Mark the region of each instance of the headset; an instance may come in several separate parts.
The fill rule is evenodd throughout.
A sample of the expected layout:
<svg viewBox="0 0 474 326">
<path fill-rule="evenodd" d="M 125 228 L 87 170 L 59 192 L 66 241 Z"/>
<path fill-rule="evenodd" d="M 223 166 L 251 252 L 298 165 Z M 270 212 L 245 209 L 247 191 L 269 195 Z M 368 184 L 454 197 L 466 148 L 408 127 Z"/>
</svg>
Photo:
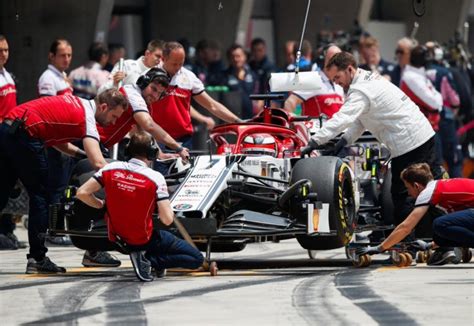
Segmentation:
<svg viewBox="0 0 474 326">
<path fill-rule="evenodd" d="M 433 56 L 425 45 L 418 45 L 411 51 L 410 60 L 410 64 L 414 66 L 415 67 L 425 67 L 433 58 Z"/>
<path fill-rule="evenodd" d="M 143 75 L 142 75 L 137 79 L 136 84 L 141 90 L 144 90 L 151 82 L 156 81 L 164 87 L 168 87 L 171 78 L 170 77 L 166 71 L 160 68 L 155 67 L 150 69 Z"/>
<path fill-rule="evenodd" d="M 131 139 L 128 140 L 125 145 L 124 154 L 127 161 L 135 156 L 145 156 L 148 160 L 153 161 L 155 160 L 159 151 L 159 147 L 156 142 L 152 137 L 150 142 L 146 144 L 140 143 L 131 143 Z"/>
</svg>

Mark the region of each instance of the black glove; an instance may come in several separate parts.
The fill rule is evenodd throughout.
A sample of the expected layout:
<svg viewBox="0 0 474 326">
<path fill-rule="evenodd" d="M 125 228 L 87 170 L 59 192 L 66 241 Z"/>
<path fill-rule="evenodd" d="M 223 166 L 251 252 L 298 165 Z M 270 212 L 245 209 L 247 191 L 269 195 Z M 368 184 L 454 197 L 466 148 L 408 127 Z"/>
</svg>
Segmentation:
<svg viewBox="0 0 474 326">
<path fill-rule="evenodd" d="M 361 247 L 356 249 L 356 255 L 360 256 L 365 254 L 372 255 L 381 253 L 383 251 L 380 245 L 379 246 L 375 246 Z"/>
<path fill-rule="evenodd" d="M 313 139 L 310 139 L 307 146 L 305 146 L 300 149 L 301 157 L 302 158 L 303 158 L 307 155 L 308 155 L 319 146 Z"/>
<path fill-rule="evenodd" d="M 334 155 L 340 157 L 345 157 L 345 151 L 343 151 L 346 145 L 347 145 L 347 141 L 345 138 L 341 137 L 336 143 L 334 146 Z"/>
</svg>

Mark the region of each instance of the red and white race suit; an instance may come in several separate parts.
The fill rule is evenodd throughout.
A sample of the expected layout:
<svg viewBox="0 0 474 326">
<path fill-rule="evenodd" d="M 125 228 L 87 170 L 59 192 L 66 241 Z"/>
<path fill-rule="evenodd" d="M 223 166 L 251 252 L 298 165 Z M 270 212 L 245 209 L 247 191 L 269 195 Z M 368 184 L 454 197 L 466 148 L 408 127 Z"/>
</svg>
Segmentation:
<svg viewBox="0 0 474 326">
<path fill-rule="evenodd" d="M 0 122 L 2 121 L 4 116 L 14 107 L 17 105 L 16 98 L 16 87 L 14 81 L 12 77 L 5 68 L 0 70 Z"/>
<path fill-rule="evenodd" d="M 415 206 L 438 205 L 450 212 L 464 210 L 470 208 L 474 208 L 474 180 L 465 178 L 455 178 L 453 179 L 448 179 L 434 180 L 429 182 L 424 190 L 420 193 L 415 202 Z"/>
<path fill-rule="evenodd" d="M 442 95 L 436 90 L 427 76 L 424 67 L 417 68 L 407 65 L 403 73 L 400 84 L 401 89 L 417 105 L 430 122 L 436 132 L 439 128 L 440 113 L 442 109 L 443 101 Z"/>
</svg>

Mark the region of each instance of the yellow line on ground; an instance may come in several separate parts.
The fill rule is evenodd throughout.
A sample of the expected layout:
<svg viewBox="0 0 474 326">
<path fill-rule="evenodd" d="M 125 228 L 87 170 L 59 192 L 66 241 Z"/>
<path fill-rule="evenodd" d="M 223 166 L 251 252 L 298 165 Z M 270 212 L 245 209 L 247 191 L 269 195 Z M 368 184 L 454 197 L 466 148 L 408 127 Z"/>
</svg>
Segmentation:
<svg viewBox="0 0 474 326">
<path fill-rule="evenodd" d="M 399 270 L 406 267 L 390 266 L 386 266 L 388 267 L 381 267 L 376 269 L 377 272 L 384 272 L 396 270 Z"/>
</svg>

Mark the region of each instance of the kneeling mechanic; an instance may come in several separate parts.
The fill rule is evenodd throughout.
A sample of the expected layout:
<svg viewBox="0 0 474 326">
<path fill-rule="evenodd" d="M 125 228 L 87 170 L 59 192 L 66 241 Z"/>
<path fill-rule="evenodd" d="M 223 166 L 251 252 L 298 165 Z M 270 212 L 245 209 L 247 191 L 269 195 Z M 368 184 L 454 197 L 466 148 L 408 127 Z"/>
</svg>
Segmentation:
<svg viewBox="0 0 474 326">
<path fill-rule="evenodd" d="M 88 205 L 99 209 L 106 206 L 106 219 L 108 224 L 109 240 L 124 242 L 129 249 L 132 262 L 137 277 L 142 281 L 153 281 L 151 266 L 155 269 L 157 277 L 163 277 L 166 268 L 177 267 L 196 269 L 202 265 L 204 258 L 199 251 L 183 240 L 176 237 L 168 231 L 153 229 L 152 213 L 158 208 L 159 220 L 166 225 L 172 225 L 174 217 L 164 176 L 148 167 L 156 156 L 158 149 L 150 135 L 142 130 L 132 135 L 126 151 L 131 159 L 127 162 L 113 162 L 104 167 L 78 189 L 76 197 Z M 105 202 L 93 195 L 103 187 L 105 191 Z"/>
</svg>

